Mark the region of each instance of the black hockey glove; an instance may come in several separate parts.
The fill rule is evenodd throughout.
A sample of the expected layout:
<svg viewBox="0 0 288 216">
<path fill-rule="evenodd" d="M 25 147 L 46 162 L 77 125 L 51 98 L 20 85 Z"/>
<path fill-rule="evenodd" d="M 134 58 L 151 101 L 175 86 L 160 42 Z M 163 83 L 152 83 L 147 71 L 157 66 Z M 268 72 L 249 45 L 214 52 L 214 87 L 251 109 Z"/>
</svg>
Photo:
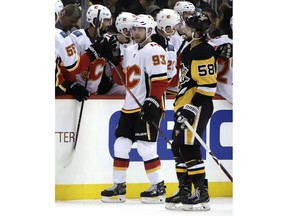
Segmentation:
<svg viewBox="0 0 288 216">
<path fill-rule="evenodd" d="M 154 97 L 147 97 L 144 101 L 144 103 L 142 107 L 142 112 L 141 110 L 140 115 L 141 119 L 142 119 L 148 122 L 153 121 L 157 121 L 158 119 L 161 115 L 162 111 L 159 104 L 158 100 Z"/>
<path fill-rule="evenodd" d="M 232 57 L 233 57 L 233 45 L 230 43 L 224 43 L 226 44 L 219 45 L 216 49 L 216 50 L 218 57 L 226 59 L 228 59 Z"/>
<path fill-rule="evenodd" d="M 88 100 L 87 99 L 90 95 L 89 91 L 88 90 L 87 91 L 85 87 L 80 84 L 75 82 L 76 83 L 73 83 L 70 87 L 70 91 L 73 96 L 80 102 L 84 100 Z"/>
<path fill-rule="evenodd" d="M 89 56 L 91 62 L 93 62 L 96 58 L 103 57 L 107 56 L 108 49 L 107 51 L 108 46 L 108 42 L 107 38 L 101 37 L 99 37 L 95 42 L 90 45 L 90 46 L 86 51 Z"/>
<path fill-rule="evenodd" d="M 183 108 L 178 111 L 177 112 L 175 118 L 175 128 L 183 130 L 183 129 L 187 128 L 184 122 L 186 119 L 190 125 L 193 125 L 194 119 L 198 112 L 198 108 L 197 107 L 190 104 L 185 104 Z"/>
<path fill-rule="evenodd" d="M 107 49 L 107 50 L 111 52 L 107 52 L 105 58 L 107 58 L 107 60 L 111 62 L 115 65 L 118 65 L 121 60 L 120 46 L 118 41 L 116 35 L 112 35 L 114 36 L 111 36 L 108 42 Z"/>
</svg>

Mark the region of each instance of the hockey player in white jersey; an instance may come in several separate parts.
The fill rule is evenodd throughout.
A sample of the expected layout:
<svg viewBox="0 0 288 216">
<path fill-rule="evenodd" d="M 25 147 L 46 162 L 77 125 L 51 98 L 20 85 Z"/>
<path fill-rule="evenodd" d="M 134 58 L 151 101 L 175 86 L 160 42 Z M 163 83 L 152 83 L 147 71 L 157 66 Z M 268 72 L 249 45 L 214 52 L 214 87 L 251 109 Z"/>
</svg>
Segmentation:
<svg viewBox="0 0 288 216">
<path fill-rule="evenodd" d="M 174 10 L 180 15 L 181 19 L 181 25 L 185 25 L 185 19 L 189 16 L 193 15 L 195 11 L 195 7 L 191 2 L 187 1 L 180 1 L 176 2 L 174 7 L 173 10 Z M 178 30 L 174 35 L 169 38 L 171 38 L 171 42 L 174 46 L 177 52 L 178 53 L 182 51 L 188 44 L 188 42 L 184 39 L 185 35 L 181 31 L 182 28 L 179 28 L 179 32 Z"/>
<path fill-rule="evenodd" d="M 178 79 L 173 79 L 177 81 L 172 82 L 172 80 L 176 74 L 177 70 L 176 69 L 177 58 L 176 51 L 173 45 L 170 41 L 170 36 L 174 35 L 177 31 L 179 27 L 181 19 L 180 20 L 180 16 L 178 13 L 171 9 L 162 9 L 157 13 L 156 18 L 156 23 L 155 32 L 151 37 L 152 41 L 153 41 L 161 45 L 168 54 L 167 71 L 168 81 L 169 79 L 170 84 L 167 90 L 167 94 L 176 94 L 177 92 L 177 84 Z"/>
<path fill-rule="evenodd" d="M 125 88 L 114 83 L 111 72 L 109 67 L 106 67 L 107 61 L 102 57 L 107 57 L 107 52 L 111 52 L 111 47 L 109 48 L 109 44 L 112 40 L 110 35 L 106 34 L 109 27 L 112 23 L 111 14 L 110 10 L 106 7 L 102 5 L 97 4 L 89 7 L 86 14 L 86 19 L 90 26 L 86 29 L 81 29 L 73 31 L 72 34 L 69 35 L 72 40 L 76 46 L 78 53 L 79 54 L 83 53 L 92 43 L 96 38 L 96 50 L 99 56 L 92 64 L 89 71 L 89 76 L 86 88 L 85 87 L 88 71 L 83 71 L 82 73 L 75 76 L 68 76 L 65 78 L 71 82 L 71 89 L 70 93 L 79 101 L 81 101 L 86 98 L 88 94 L 105 94 L 109 95 L 113 94 L 117 95 L 121 95 L 125 94 Z M 95 25 L 98 13 L 100 10 L 99 19 L 99 25 L 97 28 Z M 94 34 L 97 33 L 98 37 Z"/>
<path fill-rule="evenodd" d="M 178 91 L 179 76 L 181 59 L 181 55 L 182 51 L 189 43 L 185 40 L 185 36 L 181 30 L 185 25 L 185 19 L 189 16 L 190 16 L 195 13 L 195 8 L 193 4 L 191 2 L 185 1 L 179 1 L 177 2 L 176 2 L 174 7 L 173 10 L 177 12 L 180 16 L 181 20 L 181 22 L 180 26 L 175 33 L 175 34 L 169 36 L 170 40 L 170 42 L 174 47 L 175 48 L 177 61 L 176 62 L 176 73 L 177 73 L 171 81 L 171 85 L 168 92 L 171 94 L 176 94 Z"/>
<path fill-rule="evenodd" d="M 170 38 L 171 43 L 173 44 L 177 52 L 177 60 L 178 58 L 177 66 L 180 66 L 181 58 L 181 54 L 184 48 L 189 44 L 185 39 L 185 34 L 183 34 L 182 30 L 185 26 L 185 19 L 189 16 L 193 15 L 195 12 L 195 7 L 191 2 L 187 1 L 180 1 L 176 2 L 173 9 L 180 15 L 181 19 L 181 26 L 177 32 L 173 35 Z"/>
<path fill-rule="evenodd" d="M 127 48 L 135 43 L 132 38 L 131 32 L 132 24 L 136 16 L 135 14 L 128 12 L 121 12 L 117 17 L 115 23 L 116 28 L 118 32 L 118 33 L 116 36 L 117 40 L 120 44 L 120 55 L 123 56 L 126 49 Z"/>
<path fill-rule="evenodd" d="M 56 78 L 55 89 L 55 96 L 65 94 L 69 86 L 65 80 L 63 73 L 65 71 L 70 74 L 76 74 L 81 72 L 85 70 L 89 67 L 91 62 L 95 60 L 95 53 L 96 55 L 95 49 L 91 46 L 87 47 L 86 51 L 80 56 L 77 53 L 76 47 L 69 37 L 62 30 L 55 28 L 55 74 Z M 55 0 L 55 22 L 58 18 L 59 13 L 63 7 L 63 3 L 59 0 Z"/>
<path fill-rule="evenodd" d="M 122 74 L 122 79 L 118 79 L 119 84 L 122 81 L 131 92 L 127 90 L 119 121 L 115 133 L 116 139 L 114 145 L 113 182 L 113 186 L 101 192 L 102 202 L 125 202 L 127 171 L 129 164 L 129 153 L 134 142 L 137 142 L 137 151 L 144 161 L 144 165 L 147 176 L 151 185 L 149 189 L 140 194 L 141 202 L 146 203 L 163 203 L 165 199 L 165 192 L 164 177 L 161 168 L 161 163 L 158 155 L 155 150 L 158 136 L 158 131 L 151 122 L 159 126 L 163 114 L 164 106 L 164 93 L 169 85 L 167 75 L 167 61 L 168 55 L 164 49 L 156 43 L 151 40 L 153 24 L 147 15 L 138 15 L 133 22 L 132 35 L 136 43 L 126 49 L 121 63 L 123 70 L 118 71 Z M 137 100 L 143 106 L 139 107 Z M 115 82 L 117 77 L 118 72 L 115 76 Z"/>
<path fill-rule="evenodd" d="M 216 94 L 220 95 L 228 101 L 228 102 L 233 103 L 233 69 L 232 65 L 233 59 L 232 54 L 232 46 L 233 42 L 232 31 L 231 23 L 230 23 L 232 16 L 232 8 L 228 7 L 222 7 L 224 8 L 221 16 L 218 23 L 217 22 L 217 26 L 220 31 L 220 36 L 217 37 L 209 40 L 212 42 L 217 46 L 216 50 L 217 49 L 219 56 L 217 60 L 218 64 L 217 79 L 217 87 Z M 230 53 L 227 55 L 222 56 L 219 49 L 223 48 L 224 46 L 228 46 L 228 49 L 231 49 Z M 231 48 L 229 48 L 229 44 L 230 46 Z M 227 47 L 224 48 L 227 49 Z"/>
</svg>

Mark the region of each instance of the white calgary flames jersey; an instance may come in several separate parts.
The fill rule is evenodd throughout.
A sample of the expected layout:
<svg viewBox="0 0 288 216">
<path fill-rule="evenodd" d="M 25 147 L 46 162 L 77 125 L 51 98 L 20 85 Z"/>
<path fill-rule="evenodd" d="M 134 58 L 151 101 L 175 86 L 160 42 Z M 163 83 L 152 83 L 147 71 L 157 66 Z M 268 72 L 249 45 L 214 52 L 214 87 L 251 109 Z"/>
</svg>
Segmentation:
<svg viewBox="0 0 288 216">
<path fill-rule="evenodd" d="M 151 81 L 157 81 L 157 79 L 163 79 L 163 77 L 167 77 L 167 64 L 168 54 L 161 46 L 154 42 L 149 42 L 142 48 L 138 50 L 138 44 L 135 44 L 129 47 L 125 50 L 124 57 L 122 63 L 123 73 L 124 71 L 126 79 L 125 81 L 127 86 L 131 91 L 140 103 L 143 104 L 145 99 L 150 95 L 150 89 Z M 128 92 L 126 92 L 125 101 L 122 110 L 125 112 L 132 112 L 136 110 L 139 110 L 139 106 Z"/>
<path fill-rule="evenodd" d="M 78 62 L 78 58 L 77 51 L 74 44 L 73 43 L 69 37 L 70 36 L 67 36 L 65 32 L 59 29 L 55 28 L 55 60 L 56 62 L 57 58 L 60 58 L 63 65 L 65 67 L 69 70 L 67 71 L 73 70 L 73 68 L 76 68 Z"/>
<path fill-rule="evenodd" d="M 102 75 L 103 74 L 106 62 L 104 58 L 97 58 L 91 65 L 89 73 L 89 78 L 88 80 L 86 89 L 92 94 L 96 94 L 98 89 L 98 87 L 101 81 Z M 84 29 L 80 29 L 74 31 L 69 35 L 74 43 L 77 49 L 78 54 L 80 54 L 84 53 L 86 49 L 90 47 L 91 43 L 90 39 L 86 33 Z M 76 78 L 77 82 L 84 86 L 85 86 L 86 79 L 87 75 L 87 71 L 83 71 L 82 73 L 76 75 Z"/>
<path fill-rule="evenodd" d="M 55 28 L 55 61 L 56 67 L 55 65 L 56 79 L 56 84 L 54 85 L 58 86 L 60 85 L 64 82 L 64 78 L 62 72 L 61 74 L 60 65 L 61 64 L 70 72 L 77 68 L 79 63 L 79 56 L 77 55 L 77 51 L 74 44 L 73 43 L 69 37 L 70 36 L 67 36 L 65 32 L 59 29 Z"/>
<path fill-rule="evenodd" d="M 217 87 L 216 94 L 218 94 L 225 98 L 228 102 L 233 103 L 233 57 L 229 59 L 218 58 L 217 62 L 218 62 L 217 83 Z M 233 40 L 228 37 L 228 35 L 222 35 L 220 36 L 210 40 L 217 46 L 218 46 L 225 43 L 229 43 L 233 44 Z"/>
<path fill-rule="evenodd" d="M 177 71 L 176 67 L 177 61 L 177 56 L 176 52 L 177 52 L 172 44 L 168 40 L 168 45 L 166 49 L 166 51 L 168 55 L 167 73 L 168 80 L 171 81 L 174 76 L 176 75 Z M 167 89 L 168 91 L 173 92 L 177 92 L 177 86 L 169 86 Z"/>
</svg>

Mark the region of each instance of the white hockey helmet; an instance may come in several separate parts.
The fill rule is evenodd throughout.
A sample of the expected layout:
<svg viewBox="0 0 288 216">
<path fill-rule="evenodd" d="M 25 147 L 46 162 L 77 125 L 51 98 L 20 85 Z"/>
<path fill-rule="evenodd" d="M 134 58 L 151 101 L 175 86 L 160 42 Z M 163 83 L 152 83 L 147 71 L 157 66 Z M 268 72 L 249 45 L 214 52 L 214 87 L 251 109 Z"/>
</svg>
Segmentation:
<svg viewBox="0 0 288 216">
<path fill-rule="evenodd" d="M 159 11 L 156 17 L 157 27 L 159 29 L 166 33 L 168 35 L 173 35 L 176 31 L 176 25 L 180 24 L 181 20 L 181 18 L 180 16 L 175 10 L 171 9 L 166 9 L 166 8 Z M 172 27 L 170 28 L 174 31 L 171 33 L 166 32 L 166 27 Z"/>
<path fill-rule="evenodd" d="M 58 16 L 60 12 L 64 7 L 62 1 L 60 0 L 55 0 L 55 14 Z"/>
<path fill-rule="evenodd" d="M 183 12 L 188 12 L 192 14 L 194 13 L 195 9 L 195 7 L 191 2 L 187 1 L 180 1 L 176 2 L 176 3 L 173 9 L 182 16 L 183 16 Z"/>
<path fill-rule="evenodd" d="M 110 10 L 106 7 L 102 5 L 98 4 L 97 4 L 90 6 L 87 11 L 86 15 L 86 19 L 88 23 L 91 23 L 95 28 L 94 19 L 97 18 L 98 12 L 100 9 L 99 18 L 99 25 L 101 29 L 104 18 L 105 19 L 109 19 L 111 20 L 110 23 L 112 26 L 112 16 Z"/>
<path fill-rule="evenodd" d="M 127 35 L 125 35 L 123 31 L 126 28 L 129 32 L 132 27 L 132 24 L 136 16 L 135 14 L 128 12 L 121 12 L 117 17 L 115 23 L 115 25 L 117 29 L 117 31 L 127 37 Z"/>
<path fill-rule="evenodd" d="M 151 21 L 153 25 L 153 29 L 157 26 L 157 22 L 155 20 L 152 15 L 147 14 L 148 18 L 150 18 Z"/>
<path fill-rule="evenodd" d="M 230 26 L 233 31 L 233 16 L 231 16 L 230 21 Z"/>
<path fill-rule="evenodd" d="M 152 16 L 150 15 L 142 14 L 138 14 L 140 15 L 137 15 L 132 23 L 132 27 L 141 27 L 146 28 L 146 33 L 148 33 L 148 31 L 151 27 L 153 29 L 155 27 L 155 23 L 153 22 L 154 20 Z M 152 18 L 152 19 L 150 18 L 151 16 Z"/>
</svg>

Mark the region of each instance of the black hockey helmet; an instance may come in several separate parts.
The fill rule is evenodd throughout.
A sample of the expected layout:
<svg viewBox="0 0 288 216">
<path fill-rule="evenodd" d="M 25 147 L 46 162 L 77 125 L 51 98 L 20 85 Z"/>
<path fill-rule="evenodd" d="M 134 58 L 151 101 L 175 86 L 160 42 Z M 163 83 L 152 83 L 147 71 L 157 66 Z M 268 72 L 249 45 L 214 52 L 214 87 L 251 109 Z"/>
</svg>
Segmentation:
<svg viewBox="0 0 288 216">
<path fill-rule="evenodd" d="M 195 13 L 194 15 L 187 17 L 185 21 L 186 25 L 197 31 L 199 31 L 203 33 L 204 35 L 207 32 L 211 24 L 211 22 L 209 18 L 206 14 L 202 13 Z"/>
</svg>

